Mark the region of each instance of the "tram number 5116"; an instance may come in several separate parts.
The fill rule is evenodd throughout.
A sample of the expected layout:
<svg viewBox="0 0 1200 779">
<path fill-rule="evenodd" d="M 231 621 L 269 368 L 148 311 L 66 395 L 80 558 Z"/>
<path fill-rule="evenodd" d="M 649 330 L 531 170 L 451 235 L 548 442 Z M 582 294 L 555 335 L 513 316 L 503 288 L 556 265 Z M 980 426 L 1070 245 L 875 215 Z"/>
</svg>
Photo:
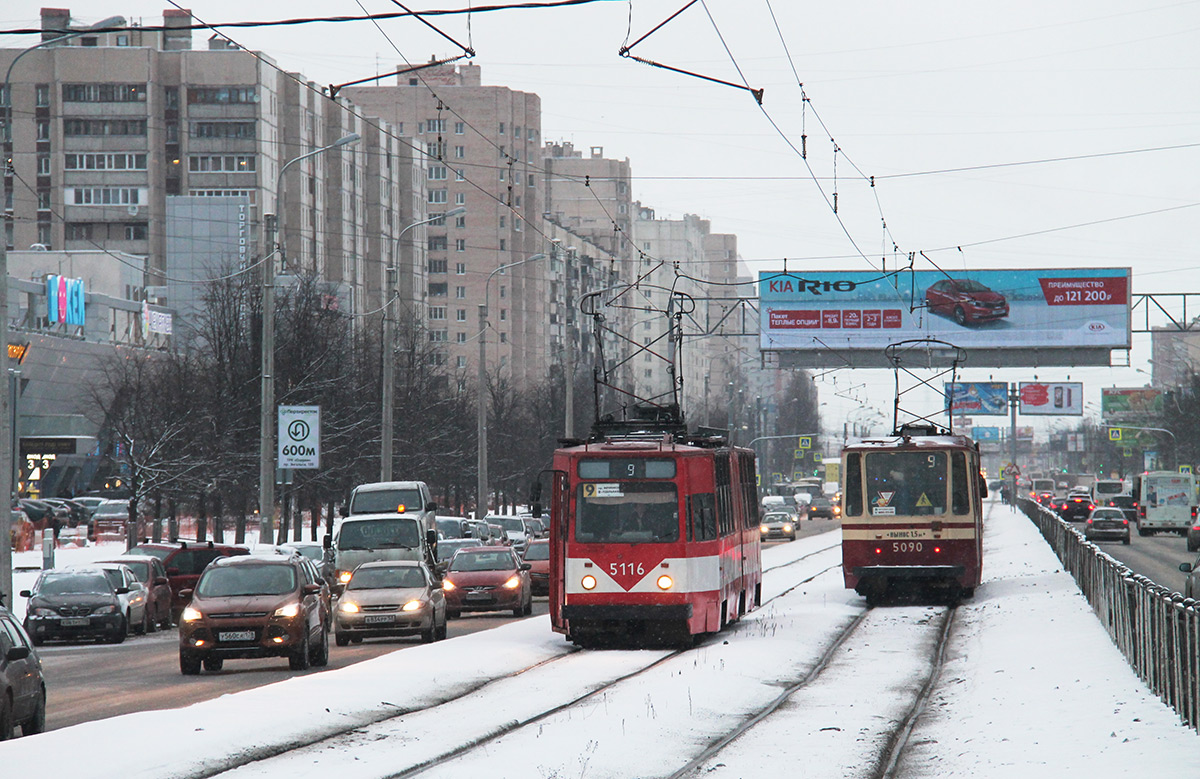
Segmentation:
<svg viewBox="0 0 1200 779">
<path fill-rule="evenodd" d="M 610 563 L 610 574 L 614 576 L 621 575 L 645 575 L 645 569 L 644 563 L 634 563 Z"/>
<path fill-rule="evenodd" d="M 919 552 L 923 551 L 923 544 L 920 542 L 893 542 L 893 552 Z"/>
</svg>

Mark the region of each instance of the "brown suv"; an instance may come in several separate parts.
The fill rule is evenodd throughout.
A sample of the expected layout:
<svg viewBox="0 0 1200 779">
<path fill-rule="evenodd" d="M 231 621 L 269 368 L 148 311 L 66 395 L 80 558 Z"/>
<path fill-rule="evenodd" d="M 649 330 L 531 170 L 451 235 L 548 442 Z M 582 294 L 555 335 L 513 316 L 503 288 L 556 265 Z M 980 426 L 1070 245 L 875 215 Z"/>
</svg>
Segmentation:
<svg viewBox="0 0 1200 779">
<path fill-rule="evenodd" d="M 185 675 L 198 675 L 202 665 L 206 671 L 220 671 L 226 658 L 288 657 L 291 670 L 305 670 L 309 665 L 324 666 L 328 663 L 331 614 L 329 589 L 311 562 L 299 555 L 287 556 L 242 556 L 218 558 L 205 569 L 194 589 L 183 592 L 191 600 L 181 615 L 179 630 L 179 655 L 181 672 Z"/>
</svg>

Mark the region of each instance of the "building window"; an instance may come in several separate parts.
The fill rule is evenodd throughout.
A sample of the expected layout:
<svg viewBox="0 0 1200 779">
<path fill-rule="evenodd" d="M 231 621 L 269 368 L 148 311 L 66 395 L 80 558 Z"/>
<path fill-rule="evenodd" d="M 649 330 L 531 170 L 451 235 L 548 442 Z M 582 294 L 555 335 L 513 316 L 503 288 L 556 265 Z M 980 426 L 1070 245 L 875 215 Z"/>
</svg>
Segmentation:
<svg viewBox="0 0 1200 779">
<path fill-rule="evenodd" d="M 455 205 L 465 205 L 465 192 L 455 192 Z"/>
<path fill-rule="evenodd" d="M 535 174 L 528 174 L 527 183 L 527 187 L 535 187 Z"/>
<path fill-rule="evenodd" d="M 432 342 L 448 342 L 448 331 L 444 329 L 438 330 L 429 330 L 429 340 Z"/>
<path fill-rule="evenodd" d="M 447 236 L 430 236 L 428 239 L 428 249 L 432 251 L 445 251 L 447 248 Z M 442 272 L 445 272 L 444 267 Z"/>
<path fill-rule="evenodd" d="M 521 127 L 516 125 L 513 129 L 513 137 L 519 140 L 521 137 Z"/>
<path fill-rule="evenodd" d="M 506 228 L 506 216 L 502 214 L 499 218 L 499 228 Z"/>
<path fill-rule="evenodd" d="M 445 224 L 444 214 L 440 212 L 430 212 L 428 215 L 430 226 L 444 226 Z"/>
<path fill-rule="evenodd" d="M 428 180 L 445 180 L 447 177 L 447 170 L 446 166 L 436 165 L 434 166 L 430 166 L 428 170 Z"/>
<path fill-rule="evenodd" d="M 85 170 L 90 171 L 111 170 L 116 171 L 139 170 L 143 171 L 147 169 L 147 154 L 143 153 L 69 153 L 64 156 L 64 166 L 66 170 Z"/>
<path fill-rule="evenodd" d="M 128 47 L 130 44 L 130 37 L 126 34 L 121 34 L 116 36 L 116 46 L 121 47 Z"/>
<path fill-rule="evenodd" d="M 465 177 L 463 169 L 458 169 L 455 173 L 455 181 L 465 181 Z"/>
<path fill-rule="evenodd" d="M 505 132 L 505 123 L 500 121 L 499 126 L 499 134 L 504 136 Z"/>
<path fill-rule="evenodd" d="M 465 263 L 460 262 L 455 264 L 455 275 L 466 275 L 466 267 Z"/>
<path fill-rule="evenodd" d="M 62 86 L 63 102 L 107 103 L 130 102 L 145 102 L 147 94 L 146 83 L 128 84 L 86 83 L 78 84 L 66 83 Z"/>
<path fill-rule="evenodd" d="M 189 171 L 194 173 L 211 172 L 237 173 L 242 172 L 256 172 L 256 155 L 194 155 L 189 157 Z"/>
<path fill-rule="evenodd" d="M 446 307 L 429 307 L 429 320 L 445 320 L 447 311 Z"/>
<path fill-rule="evenodd" d="M 466 252 L 466 239 L 455 239 L 455 252 Z M 463 267 L 463 263 L 459 263 L 458 267 Z"/>
<path fill-rule="evenodd" d="M 249 139 L 255 139 L 257 126 L 255 122 L 233 121 L 224 121 L 220 122 L 204 121 L 204 122 L 190 122 L 190 133 L 193 138 Z M 144 121 L 142 134 L 144 134 Z"/>
<path fill-rule="evenodd" d="M 243 197 L 247 198 L 251 205 L 255 205 L 257 193 L 255 190 L 241 189 L 190 189 L 188 194 L 192 196 L 209 197 Z"/>
<path fill-rule="evenodd" d="M 466 286 L 456 286 L 456 299 L 466 299 Z"/>
<path fill-rule="evenodd" d="M 652 369 L 645 369 L 644 374 L 644 378 L 649 379 L 653 378 L 653 373 Z"/>
<path fill-rule="evenodd" d="M 499 343 L 507 343 L 507 333 L 503 332 L 499 332 Z M 502 365 L 504 359 L 502 357 Z"/>
<path fill-rule="evenodd" d="M 445 132 L 446 127 L 446 123 L 444 119 L 430 119 L 425 122 L 425 130 L 430 133 Z"/>
<path fill-rule="evenodd" d="M 444 146 L 441 142 L 429 142 L 427 145 L 427 152 L 428 156 L 441 160 L 443 156 Z"/>
<path fill-rule="evenodd" d="M 499 289 L 499 294 L 501 299 L 505 298 L 506 296 L 506 286 L 501 285 Z"/>
<path fill-rule="evenodd" d="M 129 206 L 146 205 L 148 201 L 146 188 L 96 187 L 69 188 L 69 205 L 99 206 L 106 205 L 122 205 Z"/>
<path fill-rule="evenodd" d="M 37 140 L 42 141 L 50 140 L 50 124 L 48 120 L 37 120 L 36 125 L 36 130 Z"/>
<path fill-rule="evenodd" d="M 460 355 L 456 357 L 456 366 L 458 369 L 462 369 L 466 367 L 466 357 Z M 463 336 L 466 334 L 460 333 L 459 336 Z"/>
<path fill-rule="evenodd" d="M 465 228 L 466 216 L 458 216 L 455 220 L 455 228 Z"/>
<path fill-rule="evenodd" d="M 431 296 L 445 297 L 448 293 L 448 284 L 443 282 L 444 283 L 430 283 L 428 286 L 428 294 Z M 442 318 L 445 318 L 445 310 L 443 307 L 442 312 Z"/>
<path fill-rule="evenodd" d="M 89 223 L 68 223 L 66 226 L 66 240 L 85 240 L 90 241 L 93 237 L 93 225 Z"/>
<path fill-rule="evenodd" d="M 506 173 L 504 168 L 499 169 L 499 181 L 503 183 L 506 179 Z"/>
<path fill-rule="evenodd" d="M 500 321 L 506 321 L 507 319 L 507 310 L 505 309 L 500 309 Z"/>
<path fill-rule="evenodd" d="M 43 84 L 38 84 L 35 89 L 35 98 L 37 107 L 49 107 L 50 89 L 49 85 Z"/>
<path fill-rule="evenodd" d="M 246 87 L 192 87 L 188 89 L 188 104 L 251 104 L 259 102 L 256 87 L 250 86 Z"/>
<path fill-rule="evenodd" d="M 499 241 L 499 251 L 506 251 L 506 240 L 502 238 Z"/>
<path fill-rule="evenodd" d="M 147 120 L 103 119 L 88 119 L 68 118 L 63 121 L 64 136 L 146 136 Z"/>
<path fill-rule="evenodd" d="M 465 147 L 460 145 L 455 147 L 454 155 L 456 159 L 465 159 Z"/>
<path fill-rule="evenodd" d="M 460 121 L 455 123 L 454 128 L 454 133 L 457 135 L 463 135 L 465 131 L 465 123 Z"/>
<path fill-rule="evenodd" d="M 467 336 L 465 332 L 460 332 L 456 334 L 456 342 L 460 344 L 466 343 Z"/>
<path fill-rule="evenodd" d="M 447 204 L 447 189 L 432 189 L 428 191 L 428 203 L 433 204 Z"/>
<path fill-rule="evenodd" d="M 51 227 L 49 224 L 41 223 L 38 226 L 38 243 L 44 246 L 48 250 L 52 249 L 51 238 Z"/>
<path fill-rule="evenodd" d="M 428 269 L 429 273 L 438 274 L 445 274 L 447 271 L 447 260 L 436 260 L 432 259 L 428 261 Z"/>
<path fill-rule="evenodd" d="M 456 321 L 461 322 L 467 322 L 467 313 L 466 309 L 456 309 Z"/>
<path fill-rule="evenodd" d="M 148 224 L 144 222 L 137 223 L 128 223 L 124 225 L 124 232 L 125 240 L 130 241 L 143 241 L 148 239 Z"/>
<path fill-rule="evenodd" d="M 39 154 L 37 157 L 37 174 L 43 176 L 50 175 L 51 171 L 51 163 L 50 156 L 45 154 Z"/>
</svg>

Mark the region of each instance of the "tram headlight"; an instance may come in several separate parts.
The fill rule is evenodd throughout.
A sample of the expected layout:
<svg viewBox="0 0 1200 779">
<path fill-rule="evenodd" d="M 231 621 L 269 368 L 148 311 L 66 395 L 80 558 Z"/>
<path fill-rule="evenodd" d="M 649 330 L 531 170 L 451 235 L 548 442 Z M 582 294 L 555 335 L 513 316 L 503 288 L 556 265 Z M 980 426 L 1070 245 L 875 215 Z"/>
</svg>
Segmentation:
<svg viewBox="0 0 1200 779">
<path fill-rule="evenodd" d="M 597 581 L 595 577 L 589 574 L 584 576 L 581 581 L 581 584 L 584 589 L 589 591 L 595 588 L 597 584 Z"/>
<path fill-rule="evenodd" d="M 669 590 L 673 585 L 673 579 L 668 575 L 663 574 L 657 580 L 657 586 L 663 590 Z"/>
</svg>

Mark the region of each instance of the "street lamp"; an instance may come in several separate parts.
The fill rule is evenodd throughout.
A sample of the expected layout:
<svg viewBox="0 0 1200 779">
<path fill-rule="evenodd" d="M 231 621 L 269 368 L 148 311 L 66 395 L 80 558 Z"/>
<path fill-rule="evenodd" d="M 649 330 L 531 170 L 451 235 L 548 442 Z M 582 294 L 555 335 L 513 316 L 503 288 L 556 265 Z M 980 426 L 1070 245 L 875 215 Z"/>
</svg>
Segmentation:
<svg viewBox="0 0 1200 779">
<path fill-rule="evenodd" d="M 11 498 L 15 482 L 12 473 L 17 459 L 15 447 L 9 445 L 10 438 L 15 436 L 15 429 L 9 417 L 9 401 L 7 392 L 0 392 L 0 479 L 0 500 L 10 501 L 0 508 L 0 605 L 11 608 L 13 604 L 11 529 Z M 66 34 L 50 40 L 44 40 L 19 52 L 8 65 L 0 92 L 8 102 L 0 149 L 0 168 L 7 172 L 13 112 L 13 101 L 11 91 L 11 76 L 16 63 L 25 55 L 34 50 L 60 43 L 102 28 L 125 26 L 125 17 L 115 16 L 103 20 L 82 30 Z M 8 266 L 6 233 L 0 233 L 0 335 L 6 350 L 8 342 Z"/>
<path fill-rule="evenodd" d="M 381 460 L 380 481 L 391 481 L 393 474 L 393 441 L 395 353 L 394 344 L 396 285 L 398 271 L 395 263 L 401 248 L 401 240 L 406 232 L 418 226 L 465 213 L 467 208 L 460 206 L 442 214 L 412 223 L 403 228 L 397 236 L 391 264 L 386 270 L 386 285 L 387 305 L 384 320 L 382 355 L 382 372 Z M 414 296 L 416 274 L 414 265 Z"/>
<path fill-rule="evenodd" d="M 294 164 L 329 150 L 353 143 L 361 139 L 357 133 L 351 133 L 330 144 L 289 160 L 279 170 L 275 195 L 276 214 L 264 214 L 266 234 L 266 257 L 263 266 L 261 365 L 260 454 L 260 492 L 259 497 L 260 541 L 264 543 L 274 543 L 273 510 L 274 505 L 275 461 L 273 450 L 274 373 L 275 241 L 275 235 L 282 212 L 280 207 L 284 173 Z M 279 248 L 280 258 L 285 257 L 282 242 Z"/>
<path fill-rule="evenodd" d="M 488 310 L 490 303 L 490 282 L 495 275 L 513 267 L 545 258 L 545 254 L 539 253 L 522 260 L 500 266 L 490 272 L 485 282 L 485 303 L 479 306 L 479 318 L 480 326 L 477 374 L 478 388 L 477 421 L 478 454 L 477 463 L 477 491 L 476 518 L 482 518 L 486 513 L 488 502 L 487 418 L 485 385 L 486 377 L 486 332 L 488 325 Z"/>
</svg>

